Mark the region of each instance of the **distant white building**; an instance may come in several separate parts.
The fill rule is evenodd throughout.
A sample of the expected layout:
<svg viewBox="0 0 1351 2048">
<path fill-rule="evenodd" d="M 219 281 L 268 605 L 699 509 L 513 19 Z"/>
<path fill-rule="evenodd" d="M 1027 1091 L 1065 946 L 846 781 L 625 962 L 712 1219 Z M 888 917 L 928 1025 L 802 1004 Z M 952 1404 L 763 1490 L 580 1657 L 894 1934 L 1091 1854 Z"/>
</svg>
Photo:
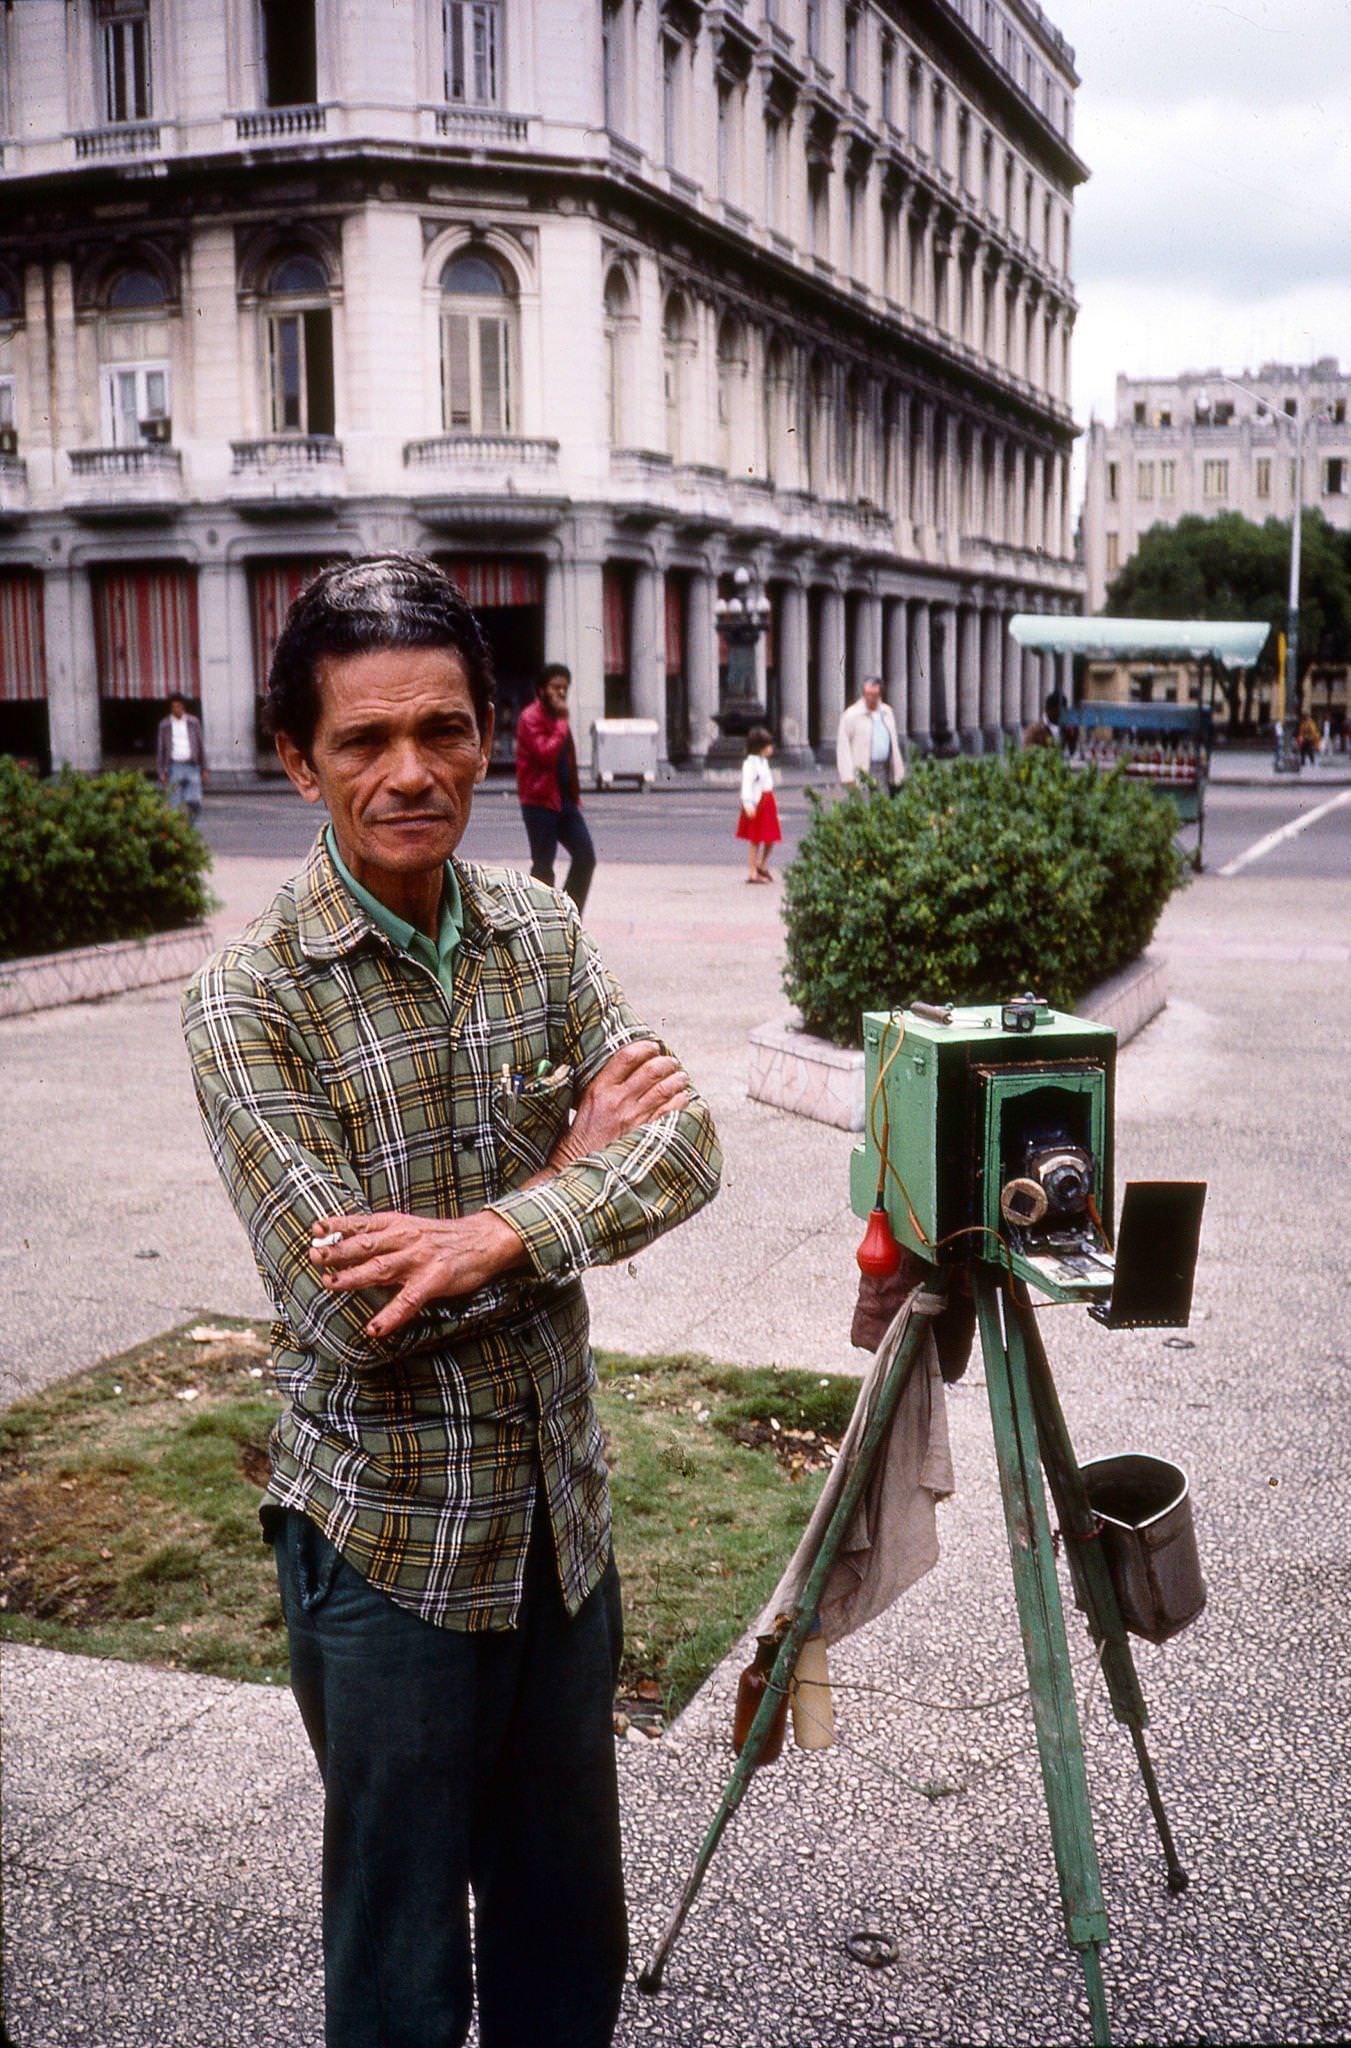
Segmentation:
<svg viewBox="0 0 1351 2048">
<path fill-rule="evenodd" d="M 1188 372 L 1174 379 L 1117 378 L 1115 423 L 1093 422 L 1089 430 L 1083 529 L 1089 612 L 1102 611 L 1108 586 L 1152 525 L 1172 525 L 1186 513 L 1209 517 L 1231 510 L 1259 523 L 1270 517 L 1290 520 L 1294 501 L 1294 420 L 1305 422 L 1303 504 L 1321 510 L 1332 525 L 1351 529 L 1351 374 L 1343 374 L 1335 357 L 1302 367 L 1268 363 L 1229 382 L 1218 370 Z"/>
<path fill-rule="evenodd" d="M 0 747 L 77 763 L 143 759 L 169 689 L 201 701 L 209 762 L 222 780 L 262 766 L 257 699 L 285 604 L 321 561 L 370 549 L 417 546 L 444 560 L 483 615 L 496 653 L 506 730 L 545 657 L 573 665 L 579 728 L 607 709 L 655 716 L 668 760 L 698 764 L 714 730 L 720 683 L 714 602 L 745 566 L 772 604 L 760 675 L 772 722 L 789 751 L 828 749 L 845 695 L 878 670 L 911 737 L 950 727 L 976 749 L 1032 716 L 1053 678 L 1004 631 L 1014 610 L 1080 608 L 1067 519 L 1072 196 L 1086 172 L 1072 148 L 1073 54 L 1032 0 L 517 0 L 29 0 L 0 9 Z"/>
</svg>

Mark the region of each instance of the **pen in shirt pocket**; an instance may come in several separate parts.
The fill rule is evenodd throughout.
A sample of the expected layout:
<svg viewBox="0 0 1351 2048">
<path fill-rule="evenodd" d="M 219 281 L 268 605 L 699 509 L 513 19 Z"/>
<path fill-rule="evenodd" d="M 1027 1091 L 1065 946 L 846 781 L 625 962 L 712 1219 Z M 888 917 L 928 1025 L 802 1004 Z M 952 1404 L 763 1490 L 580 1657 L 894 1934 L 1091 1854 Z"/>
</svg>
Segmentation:
<svg viewBox="0 0 1351 2048">
<path fill-rule="evenodd" d="M 554 1067 L 546 1060 L 541 1060 L 537 1065 L 532 1076 L 528 1076 L 522 1071 L 512 1069 L 508 1063 L 503 1063 L 498 1076 L 498 1092 L 505 1100 L 521 1096 L 529 1085 L 532 1091 L 555 1091 L 567 1085 L 572 1075 L 571 1065 L 566 1062 Z"/>
</svg>

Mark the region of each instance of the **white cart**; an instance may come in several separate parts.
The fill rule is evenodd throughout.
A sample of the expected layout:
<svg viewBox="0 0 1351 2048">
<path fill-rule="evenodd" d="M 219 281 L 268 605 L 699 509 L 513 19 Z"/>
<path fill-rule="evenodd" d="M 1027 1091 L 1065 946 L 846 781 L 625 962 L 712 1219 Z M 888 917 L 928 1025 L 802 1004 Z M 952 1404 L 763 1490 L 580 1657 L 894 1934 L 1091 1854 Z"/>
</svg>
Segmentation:
<svg viewBox="0 0 1351 2048">
<path fill-rule="evenodd" d="M 607 718 L 593 722 L 591 728 L 592 750 L 592 773 L 596 790 L 611 788 L 618 779 L 631 779 L 644 789 L 657 778 L 659 728 L 656 720 L 642 718 Z"/>
</svg>

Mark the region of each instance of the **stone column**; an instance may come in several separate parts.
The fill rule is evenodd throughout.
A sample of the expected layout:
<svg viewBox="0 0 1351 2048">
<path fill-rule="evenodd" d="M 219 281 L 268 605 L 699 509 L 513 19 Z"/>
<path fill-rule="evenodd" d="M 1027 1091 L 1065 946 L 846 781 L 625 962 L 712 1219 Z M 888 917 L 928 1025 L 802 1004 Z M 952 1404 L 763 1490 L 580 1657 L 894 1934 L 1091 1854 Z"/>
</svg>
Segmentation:
<svg viewBox="0 0 1351 2048">
<path fill-rule="evenodd" d="M 573 676 L 570 720 L 580 761 L 591 760 L 591 725 L 605 715 L 604 671 L 603 568 L 600 560 L 571 560 L 560 565 L 563 621 L 562 653 L 547 656 L 567 660 Z"/>
<path fill-rule="evenodd" d="M 906 606 L 903 599 L 893 598 L 885 601 L 883 609 L 883 645 L 882 668 L 886 698 L 893 711 L 900 736 L 904 739 L 909 732 L 908 661 Z"/>
<path fill-rule="evenodd" d="M 68 765 L 86 771 L 97 770 L 101 763 L 98 680 L 91 589 L 86 572 L 68 565 L 49 569 L 43 577 L 44 617 L 50 746 L 53 768 Z"/>
<path fill-rule="evenodd" d="M 931 689 L 932 702 L 931 725 L 937 743 L 950 744 L 956 729 L 957 681 L 957 608 L 948 602 L 931 606 L 934 647 L 932 664 Z"/>
<path fill-rule="evenodd" d="M 964 605 L 957 610 L 957 728 L 963 753 L 981 753 L 979 614 L 974 607 Z"/>
<path fill-rule="evenodd" d="M 549 558 L 545 565 L 544 604 L 544 662 L 560 660 L 571 662 L 561 650 L 568 644 L 565 619 L 566 601 L 566 568 L 561 560 Z"/>
<path fill-rule="evenodd" d="M 1002 686 L 1002 649 L 1000 643 L 1003 621 L 995 609 L 987 607 L 980 612 L 980 720 L 984 752 L 999 752 L 1001 747 Z"/>
<path fill-rule="evenodd" d="M 244 564 L 220 559 L 204 562 L 198 573 L 198 598 L 201 657 L 201 703 L 205 754 L 210 775 L 227 786 L 248 782 L 257 770 L 257 681 L 255 672 L 247 570 Z"/>
<path fill-rule="evenodd" d="M 701 571 L 691 574 L 688 586 L 686 625 L 686 670 L 689 704 L 690 765 L 694 767 L 701 765 L 711 743 L 718 733 L 713 716 L 717 708 L 717 646 L 713 610 L 715 584 L 711 574 Z"/>
<path fill-rule="evenodd" d="M 927 751 L 931 732 L 931 629 L 928 603 L 917 599 L 908 605 L 908 734 L 921 752 Z"/>
<path fill-rule="evenodd" d="M 846 653 L 844 596 L 838 589 L 828 588 L 823 591 L 821 610 L 820 643 L 820 712 L 821 730 L 819 751 L 826 760 L 833 758 L 837 728 L 846 704 L 845 657 Z"/>
<path fill-rule="evenodd" d="M 666 754 L 664 609 L 664 576 L 659 568 L 642 563 L 635 569 L 631 649 L 631 699 L 634 716 L 657 721 L 659 758 L 664 761 Z"/>
<path fill-rule="evenodd" d="M 808 708 L 808 600 L 805 586 L 792 582 L 783 588 L 780 612 L 780 640 L 778 651 L 782 754 L 790 765 L 809 764 L 812 758 L 808 744 L 809 713 Z"/>
<path fill-rule="evenodd" d="M 1001 614 L 1002 670 L 1002 720 L 1006 734 L 1016 740 L 1020 735 L 1022 728 L 1021 703 L 1022 651 L 1008 631 L 1012 613 Z"/>
<path fill-rule="evenodd" d="M 851 684 L 860 689 L 864 678 L 883 675 L 882 599 L 867 592 L 859 598 L 856 641 L 857 676 L 851 679 Z"/>
<path fill-rule="evenodd" d="M 1023 652 L 1021 676 L 1021 717 L 1024 728 L 1040 719 L 1043 693 L 1042 682 L 1042 668 L 1043 656 L 1037 651 L 1029 649 Z"/>
</svg>

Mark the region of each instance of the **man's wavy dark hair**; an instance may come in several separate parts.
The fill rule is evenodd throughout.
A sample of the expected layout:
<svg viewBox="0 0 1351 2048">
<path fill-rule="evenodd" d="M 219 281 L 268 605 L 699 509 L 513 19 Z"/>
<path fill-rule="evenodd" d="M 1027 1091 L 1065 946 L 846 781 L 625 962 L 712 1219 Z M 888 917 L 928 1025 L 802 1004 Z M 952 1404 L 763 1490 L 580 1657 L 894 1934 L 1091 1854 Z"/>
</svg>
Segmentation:
<svg viewBox="0 0 1351 2048">
<path fill-rule="evenodd" d="M 445 649 L 463 662 L 480 733 L 485 731 L 494 693 L 491 655 L 478 620 L 460 591 L 432 560 L 412 553 L 395 553 L 348 560 L 322 569 L 292 603 L 273 655 L 264 702 L 265 727 L 270 735 L 285 734 L 308 758 L 321 712 L 318 669 L 324 659 L 397 649 Z"/>
</svg>

